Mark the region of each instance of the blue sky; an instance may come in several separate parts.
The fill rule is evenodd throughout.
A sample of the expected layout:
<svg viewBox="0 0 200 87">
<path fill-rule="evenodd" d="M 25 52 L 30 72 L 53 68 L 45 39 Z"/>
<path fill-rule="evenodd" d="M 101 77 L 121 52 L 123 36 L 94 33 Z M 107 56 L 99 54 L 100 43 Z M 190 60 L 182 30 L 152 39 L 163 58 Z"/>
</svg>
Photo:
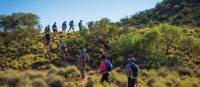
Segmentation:
<svg viewBox="0 0 200 87">
<path fill-rule="evenodd" d="M 75 21 L 75 25 L 82 19 L 85 25 L 88 21 L 94 21 L 106 17 L 110 19 L 114 22 L 118 21 L 123 17 L 132 15 L 140 11 L 142 11 L 146 9 L 153 8 L 157 3 L 163 1 L 161 0 L 0 0 L 0 14 L 10 14 L 14 12 L 25 12 L 37 14 L 40 18 L 40 21 L 43 27 L 47 25 L 48 24 L 52 25 L 56 21 L 59 27 L 65 19 L 68 22 L 73 19 Z"/>
</svg>

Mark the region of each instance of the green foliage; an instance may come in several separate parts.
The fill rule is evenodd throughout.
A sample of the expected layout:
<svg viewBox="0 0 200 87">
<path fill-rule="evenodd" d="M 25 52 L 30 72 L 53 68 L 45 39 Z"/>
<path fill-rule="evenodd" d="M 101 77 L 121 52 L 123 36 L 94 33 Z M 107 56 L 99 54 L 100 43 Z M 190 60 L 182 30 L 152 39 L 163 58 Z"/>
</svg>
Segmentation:
<svg viewBox="0 0 200 87">
<path fill-rule="evenodd" d="M 198 20 L 200 19 L 199 14 L 200 8 L 199 6 L 200 4 L 199 0 L 189 0 L 191 1 L 185 0 L 163 0 L 163 1 L 159 3 L 153 8 L 148 10 L 142 11 L 138 13 L 137 14 L 127 18 L 128 17 L 123 18 L 119 23 L 123 26 L 134 27 L 138 27 L 151 26 L 155 24 L 163 23 L 167 23 L 175 25 L 190 25 L 199 26 L 200 24 L 200 23 Z"/>
<path fill-rule="evenodd" d="M 117 73 L 117 69 L 113 70 L 112 69 L 110 80 L 111 78 L 111 80 L 115 85 L 116 83 L 118 87 L 122 87 L 128 85 L 127 83 L 128 79 L 127 81 L 127 76 L 118 72 Z"/>
<path fill-rule="evenodd" d="M 183 34 L 183 29 L 180 29 L 180 27 L 173 26 L 166 24 L 160 24 L 159 26 L 151 27 L 145 31 L 138 30 L 131 32 L 130 33 L 121 35 L 120 38 L 111 42 L 110 45 L 112 51 L 118 53 L 114 57 L 119 59 L 120 55 L 121 55 L 125 57 L 130 54 L 134 54 L 136 56 L 137 60 L 138 63 L 143 65 L 147 67 L 148 68 L 157 68 L 164 65 L 165 66 L 178 66 L 185 65 L 187 66 L 191 63 L 186 63 L 186 61 L 189 61 L 193 63 L 193 64 L 197 62 L 199 53 L 199 38 L 195 38 L 194 36 L 189 36 L 184 33 Z M 123 60 L 118 60 L 121 62 L 126 61 L 126 59 L 121 59 Z M 185 39 L 189 38 L 187 43 Z M 192 57 L 192 59 L 190 58 L 188 57 Z"/>
<path fill-rule="evenodd" d="M 34 27 L 38 27 L 39 25 L 39 17 L 37 15 L 30 13 L 14 13 L 11 15 L 1 15 L 0 18 L 1 22 L 0 20 L 0 24 L 1 26 L 0 27 L 4 29 L 5 32 L 10 31 L 14 31 L 18 29 L 25 28 L 30 29 L 34 29 Z"/>
<path fill-rule="evenodd" d="M 18 85 L 16 84 L 20 81 L 20 77 L 19 72 L 17 72 L 12 70 L 8 70 L 4 72 L 1 72 L 0 77 L 0 85 L 4 85 L 7 84 L 7 85 L 12 87 L 16 85 Z"/>
<path fill-rule="evenodd" d="M 32 87 L 32 81 L 28 78 L 24 78 L 20 79 L 19 83 L 15 86 L 17 87 Z"/>
<path fill-rule="evenodd" d="M 33 87 L 48 87 L 48 85 L 43 79 L 37 78 L 35 79 L 33 79 L 32 83 Z"/>
<path fill-rule="evenodd" d="M 79 76 L 80 75 L 80 71 L 76 68 L 78 67 L 72 66 L 70 66 L 66 68 L 66 71 L 67 77 L 71 78 L 75 78 Z"/>
<path fill-rule="evenodd" d="M 49 81 L 48 79 L 49 85 L 51 87 L 64 87 L 64 79 L 63 78 L 56 75 L 53 75 L 53 74 L 49 76 Z"/>
<path fill-rule="evenodd" d="M 0 70 L 6 70 L 0 72 L 0 86 L 7 86 L 12 87 L 16 86 L 21 87 L 49 87 L 84 87 L 82 86 L 91 87 L 122 87 L 127 86 L 127 76 L 118 68 L 113 70 L 110 77 L 111 83 L 105 83 L 101 84 L 100 81 L 101 76 L 96 74 L 93 70 L 88 74 L 88 81 L 84 84 L 80 84 L 80 71 L 74 66 L 70 66 L 73 64 L 77 65 L 77 58 L 83 47 L 86 48 L 90 56 L 94 63 L 91 67 L 95 69 L 98 65 L 100 61 L 100 57 L 109 50 L 112 62 L 115 67 L 126 65 L 127 57 L 130 53 L 135 56 L 137 62 L 142 69 L 137 82 L 139 87 L 181 87 L 185 86 L 190 87 L 198 87 L 200 82 L 199 78 L 200 76 L 199 68 L 200 60 L 200 34 L 199 27 L 185 25 L 179 26 L 172 26 L 171 24 L 188 24 L 197 25 L 196 21 L 198 12 L 193 17 L 188 6 L 192 3 L 195 7 L 198 1 L 193 0 L 193 2 L 182 0 L 165 0 L 157 5 L 155 9 L 148 10 L 140 13 L 130 18 L 122 19 L 121 23 L 114 23 L 109 20 L 110 19 L 104 18 L 98 21 L 88 23 L 88 30 L 87 28 L 80 32 L 66 33 L 59 32 L 56 34 L 51 33 L 51 42 L 50 46 L 51 54 L 48 54 L 48 50 L 44 43 L 44 34 L 33 28 L 37 23 L 38 18 L 32 14 L 27 14 L 19 13 L 6 16 L 1 15 L 0 20 L 0 27 L 4 28 L 5 32 L 0 32 Z M 66 61 L 63 61 L 60 57 L 61 53 L 59 49 L 59 46 L 61 42 L 67 43 L 67 47 Z M 179 15 L 173 13 L 173 8 L 181 12 Z M 142 27 L 147 24 L 151 24 L 150 26 L 138 29 L 137 27 Z M 21 70 L 21 72 L 7 70 L 9 69 Z M 161 24 L 158 22 L 169 22 L 170 24 Z M 186 14 L 185 18 L 180 14 Z M 21 19 L 15 19 L 17 15 Z M 35 70 L 26 70 L 28 69 L 37 69 Z M 176 2 L 180 2 L 178 6 Z M 192 21 L 191 24 L 187 22 Z M 166 13 L 167 10 L 170 13 Z M 11 22 L 7 21 L 11 19 Z M 167 67 L 169 68 L 162 68 Z"/>
<path fill-rule="evenodd" d="M 101 75 L 93 74 L 88 75 L 88 81 L 84 84 L 81 83 L 83 82 L 77 79 L 74 80 L 64 76 L 65 75 L 58 74 L 60 71 L 49 74 L 47 74 L 51 71 L 40 71 L 32 70 L 21 72 L 16 71 L 12 70 L 2 71 L 0 73 L 0 86 L 2 87 L 6 86 L 13 87 L 111 87 L 122 87 L 127 86 L 127 77 L 124 73 L 120 68 L 115 68 L 110 74 L 110 83 L 100 83 Z M 137 79 L 137 86 L 142 87 L 181 87 L 185 86 L 192 87 L 198 87 L 200 84 L 200 79 L 197 77 L 192 76 L 193 72 L 189 73 L 192 75 L 186 75 L 180 74 L 183 72 L 181 71 L 177 71 L 177 69 L 161 68 L 159 69 L 152 69 L 148 70 L 146 69 L 142 69 Z M 63 70 L 63 68 L 56 68 L 59 70 Z M 69 68 L 74 68 L 70 66 Z M 71 69 L 68 71 L 71 72 Z M 91 73 L 94 72 L 93 70 Z"/>
</svg>

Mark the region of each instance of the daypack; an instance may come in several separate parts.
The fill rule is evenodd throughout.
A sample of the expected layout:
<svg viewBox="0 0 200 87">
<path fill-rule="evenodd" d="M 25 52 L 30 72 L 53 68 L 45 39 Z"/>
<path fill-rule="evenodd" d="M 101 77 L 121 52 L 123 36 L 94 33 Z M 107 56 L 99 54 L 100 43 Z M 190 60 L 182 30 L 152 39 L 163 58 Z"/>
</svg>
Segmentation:
<svg viewBox="0 0 200 87">
<path fill-rule="evenodd" d="M 83 55 L 80 59 L 80 67 L 85 67 L 87 60 L 87 59 L 86 55 Z"/>
<path fill-rule="evenodd" d="M 50 39 L 50 34 L 46 34 L 45 37 L 48 42 Z"/>
<path fill-rule="evenodd" d="M 61 45 L 61 49 L 65 49 L 66 47 L 66 46 L 63 42 Z"/>
<path fill-rule="evenodd" d="M 131 64 L 130 68 L 131 66 L 131 72 L 130 73 L 131 77 L 137 77 L 138 75 L 138 70 L 139 72 L 137 65 L 135 64 Z"/>
<path fill-rule="evenodd" d="M 106 69 L 107 71 L 111 71 L 113 67 L 113 66 L 110 60 L 106 59 L 105 61 L 106 65 Z"/>
</svg>

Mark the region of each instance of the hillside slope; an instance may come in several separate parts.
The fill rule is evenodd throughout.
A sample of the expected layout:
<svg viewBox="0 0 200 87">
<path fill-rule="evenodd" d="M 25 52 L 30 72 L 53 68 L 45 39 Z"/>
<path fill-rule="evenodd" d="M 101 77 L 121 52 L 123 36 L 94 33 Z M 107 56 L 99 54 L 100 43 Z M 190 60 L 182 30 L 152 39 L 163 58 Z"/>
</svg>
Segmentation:
<svg viewBox="0 0 200 87">
<path fill-rule="evenodd" d="M 122 19 L 120 23 L 124 25 L 127 25 L 127 22 L 129 26 L 142 26 L 150 24 L 156 24 L 160 22 L 171 23 L 169 24 L 178 25 L 183 25 L 181 24 L 187 25 L 191 25 L 200 26 L 200 0 L 165 0 L 160 3 L 159 3 L 153 8 L 148 10 L 142 11 L 137 14 L 130 17 L 131 18 L 126 18 Z"/>
</svg>

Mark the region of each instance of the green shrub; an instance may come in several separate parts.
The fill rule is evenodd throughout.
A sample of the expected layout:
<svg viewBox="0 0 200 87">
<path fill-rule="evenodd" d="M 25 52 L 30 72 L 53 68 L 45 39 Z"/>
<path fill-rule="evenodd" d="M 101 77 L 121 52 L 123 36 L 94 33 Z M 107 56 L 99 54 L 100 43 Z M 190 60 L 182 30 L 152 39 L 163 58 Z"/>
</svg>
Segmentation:
<svg viewBox="0 0 200 87">
<path fill-rule="evenodd" d="M 9 70 L 2 72 L 0 75 L 0 85 L 7 85 L 12 87 L 13 86 L 18 85 L 16 84 L 20 81 L 21 75 L 20 76 L 19 72 L 11 70 Z"/>
<path fill-rule="evenodd" d="M 29 70 L 25 72 L 25 75 L 29 77 L 31 80 L 36 78 L 40 78 L 45 79 L 46 78 L 45 73 L 37 71 L 36 71 Z"/>
<path fill-rule="evenodd" d="M 51 64 L 48 74 L 57 74 L 59 70 L 56 66 L 52 65 Z"/>
<path fill-rule="evenodd" d="M 36 78 L 32 80 L 32 86 L 35 87 L 48 87 L 48 84 L 45 82 L 46 81 L 40 78 Z"/>
<path fill-rule="evenodd" d="M 18 82 L 16 87 L 32 87 L 32 81 L 28 78 L 23 78 L 21 79 L 20 79 L 19 84 Z"/>
<path fill-rule="evenodd" d="M 53 74 L 49 76 L 48 83 L 50 87 L 64 87 L 64 79 L 62 77 L 55 75 L 53 75 Z"/>
<path fill-rule="evenodd" d="M 166 69 L 162 68 L 160 70 L 159 68 L 158 75 L 159 76 L 163 78 L 167 77 L 168 73 Z"/>
<path fill-rule="evenodd" d="M 60 68 L 57 74 L 66 78 L 67 78 L 68 73 L 67 72 L 66 68 Z"/>
<path fill-rule="evenodd" d="M 101 77 L 98 75 L 93 75 L 92 77 L 91 75 L 86 85 L 86 87 L 96 87 L 94 86 L 96 83 L 97 86 L 102 87 L 102 84 L 101 86 L 100 81 Z"/>
<path fill-rule="evenodd" d="M 110 76 L 112 82 L 116 84 L 120 87 L 127 86 L 127 76 L 117 72 L 116 70 L 112 70 L 111 74 L 111 78 Z"/>
<path fill-rule="evenodd" d="M 193 70 L 188 68 L 178 68 L 179 75 L 185 75 L 192 76 L 193 72 Z"/>
<path fill-rule="evenodd" d="M 65 87 L 79 87 L 79 86 L 77 86 L 77 83 L 72 81 L 71 82 L 69 82 L 65 85 Z M 79 84 L 81 84 L 79 83 Z M 81 86 L 80 87 L 81 87 Z"/>
<path fill-rule="evenodd" d="M 66 69 L 67 77 L 72 78 L 79 77 L 80 75 L 80 71 L 76 68 L 78 67 L 72 66 L 68 66 Z"/>
</svg>

